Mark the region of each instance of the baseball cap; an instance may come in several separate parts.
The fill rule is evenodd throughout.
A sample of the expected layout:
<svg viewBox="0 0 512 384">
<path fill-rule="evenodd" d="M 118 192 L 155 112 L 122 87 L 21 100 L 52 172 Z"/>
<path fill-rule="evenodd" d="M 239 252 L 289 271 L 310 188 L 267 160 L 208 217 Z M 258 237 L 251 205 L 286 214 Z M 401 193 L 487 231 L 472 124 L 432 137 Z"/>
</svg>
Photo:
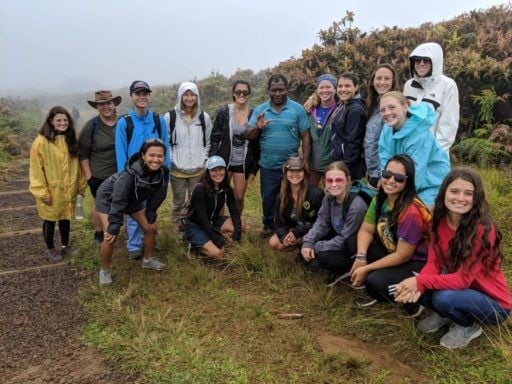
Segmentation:
<svg viewBox="0 0 512 384">
<path fill-rule="evenodd" d="M 152 92 L 148 84 L 144 81 L 138 80 L 134 80 L 136 81 L 133 81 L 129 88 L 130 94 L 133 93 L 145 90 L 145 91 L 150 92 Z"/>
<path fill-rule="evenodd" d="M 207 160 L 206 167 L 209 170 L 211 170 L 217 167 L 226 167 L 226 164 L 223 158 L 219 156 L 212 156 Z"/>
</svg>

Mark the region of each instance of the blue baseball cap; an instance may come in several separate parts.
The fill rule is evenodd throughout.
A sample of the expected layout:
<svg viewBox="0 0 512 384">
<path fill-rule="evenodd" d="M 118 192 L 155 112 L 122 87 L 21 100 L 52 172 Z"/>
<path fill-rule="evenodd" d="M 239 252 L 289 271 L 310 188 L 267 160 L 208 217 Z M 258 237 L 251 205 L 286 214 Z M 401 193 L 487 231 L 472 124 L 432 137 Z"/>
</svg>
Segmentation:
<svg viewBox="0 0 512 384">
<path fill-rule="evenodd" d="M 218 167 L 222 167 L 226 168 L 226 164 L 223 158 L 219 156 L 212 156 L 207 160 L 206 167 L 209 170 L 211 170 Z"/>
</svg>

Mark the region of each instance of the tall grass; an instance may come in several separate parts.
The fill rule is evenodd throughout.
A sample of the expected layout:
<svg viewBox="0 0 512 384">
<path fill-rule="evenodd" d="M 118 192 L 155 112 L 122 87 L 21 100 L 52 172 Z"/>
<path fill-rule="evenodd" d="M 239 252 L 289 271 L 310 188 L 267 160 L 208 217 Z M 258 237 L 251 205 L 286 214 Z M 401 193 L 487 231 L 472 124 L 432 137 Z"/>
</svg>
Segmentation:
<svg viewBox="0 0 512 384">
<path fill-rule="evenodd" d="M 509 323 L 485 330 L 485 335 L 472 342 L 468 348 L 454 352 L 448 351 L 438 345 L 440 334 L 423 335 L 418 332 L 414 321 L 403 317 L 398 307 L 383 303 L 362 311 L 354 305 L 355 291 L 343 285 L 327 289 L 323 284 L 324 275 L 309 273 L 293 261 L 295 252 L 281 254 L 270 251 L 258 233 L 260 226 L 260 204 L 258 184 L 256 180 L 249 188 L 244 216 L 250 227 L 240 243 L 231 245 L 228 250 L 229 261 L 223 266 L 207 266 L 199 259 L 188 259 L 185 244 L 175 237 L 171 228 L 169 202 L 160 212 L 159 257 L 167 263 L 167 269 L 160 274 L 141 269 L 138 263 L 128 261 L 123 244 L 119 241 L 114 260 L 114 285 L 108 288 L 99 288 L 97 281 L 98 262 L 96 250 L 92 243 L 92 230 L 87 221 L 75 223 L 74 238 L 81 239 L 79 255 L 74 259 L 93 272 L 90 285 L 83 288 L 82 299 L 88 314 L 88 322 L 82 331 L 85 342 L 100 349 L 122 369 L 139 375 L 141 383 L 455 383 L 510 383 L 512 335 Z M 512 249 L 511 226 L 512 194 L 510 175 L 506 172 L 481 169 L 480 173 L 485 180 L 487 193 L 497 220 L 504 234 L 504 250 L 507 257 Z M 277 313 L 300 313 L 304 317 L 294 320 L 280 320 Z M 321 340 L 326 337 L 334 338 L 336 346 L 327 349 Z M 506 274 L 511 278 L 510 261 L 505 260 Z"/>
</svg>

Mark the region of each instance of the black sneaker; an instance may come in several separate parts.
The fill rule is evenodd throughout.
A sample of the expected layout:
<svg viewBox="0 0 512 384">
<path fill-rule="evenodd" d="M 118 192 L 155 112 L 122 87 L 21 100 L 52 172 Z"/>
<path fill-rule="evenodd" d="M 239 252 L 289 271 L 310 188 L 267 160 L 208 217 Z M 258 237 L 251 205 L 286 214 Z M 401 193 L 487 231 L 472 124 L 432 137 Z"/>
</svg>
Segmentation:
<svg viewBox="0 0 512 384">
<path fill-rule="evenodd" d="M 407 314 L 405 317 L 410 318 L 415 318 L 419 316 L 424 310 L 425 308 L 421 305 L 418 303 L 407 303 L 403 305 L 403 307 Z"/>
<path fill-rule="evenodd" d="M 358 307 L 368 307 L 374 305 L 376 302 L 377 304 L 377 299 L 375 299 L 366 293 L 362 293 L 359 297 L 356 298 L 355 302 Z"/>
<path fill-rule="evenodd" d="M 325 282 L 325 286 L 328 287 L 332 287 L 342 281 L 350 278 L 350 272 L 347 272 L 343 274 L 335 273 L 331 273 L 328 277 Z"/>
<path fill-rule="evenodd" d="M 311 273 L 316 273 L 322 270 L 322 269 L 317 260 L 315 259 L 314 259 L 309 262 L 307 262 L 306 266 L 306 270 Z"/>
</svg>

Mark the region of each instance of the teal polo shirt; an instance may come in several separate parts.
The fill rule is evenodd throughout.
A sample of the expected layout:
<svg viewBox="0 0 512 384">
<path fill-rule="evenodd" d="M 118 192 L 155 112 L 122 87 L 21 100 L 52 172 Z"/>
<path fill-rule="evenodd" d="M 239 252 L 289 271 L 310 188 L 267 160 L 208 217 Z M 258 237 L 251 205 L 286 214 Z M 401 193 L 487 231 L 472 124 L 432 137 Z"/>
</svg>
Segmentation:
<svg viewBox="0 0 512 384">
<path fill-rule="evenodd" d="M 298 152 L 301 134 L 310 129 L 310 121 L 306 112 L 302 105 L 288 98 L 285 104 L 279 113 L 273 109 L 268 101 L 256 107 L 248 124 L 251 128 L 256 126 L 257 116 L 264 112 L 264 120 L 272 120 L 262 130 L 260 136 L 260 144 L 261 152 L 259 164 L 262 168 L 271 169 L 279 169 L 289 157 L 298 156 Z"/>
</svg>

